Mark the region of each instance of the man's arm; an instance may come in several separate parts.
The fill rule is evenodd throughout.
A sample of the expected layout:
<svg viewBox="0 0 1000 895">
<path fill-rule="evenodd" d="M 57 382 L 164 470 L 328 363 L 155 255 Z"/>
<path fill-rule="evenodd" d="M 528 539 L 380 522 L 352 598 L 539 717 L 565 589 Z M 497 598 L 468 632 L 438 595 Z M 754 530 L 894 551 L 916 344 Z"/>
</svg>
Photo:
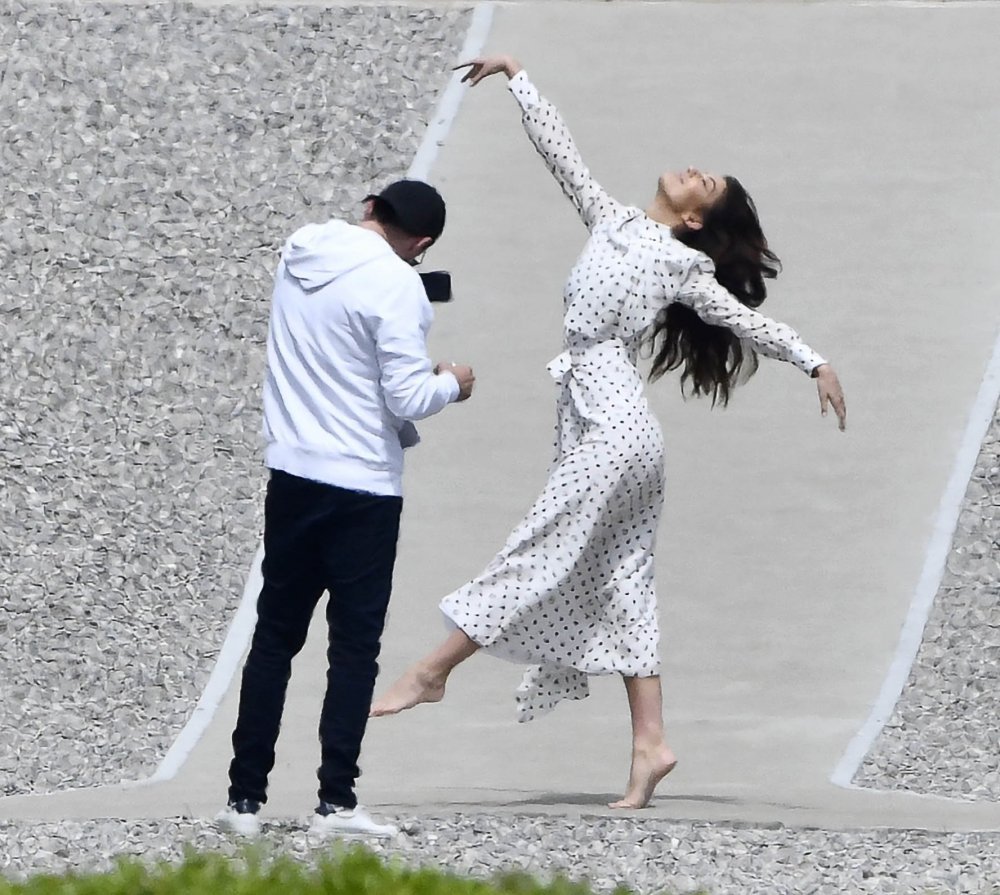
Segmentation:
<svg viewBox="0 0 1000 895">
<path fill-rule="evenodd" d="M 385 308 L 374 320 L 374 331 L 381 384 L 387 407 L 397 417 L 407 420 L 419 420 L 439 412 L 449 403 L 468 397 L 472 389 L 471 372 L 467 367 L 440 365 L 437 374 L 427 354 L 426 339 L 433 317 L 431 308 L 415 276 L 412 284 L 401 284 L 385 304 Z"/>
</svg>

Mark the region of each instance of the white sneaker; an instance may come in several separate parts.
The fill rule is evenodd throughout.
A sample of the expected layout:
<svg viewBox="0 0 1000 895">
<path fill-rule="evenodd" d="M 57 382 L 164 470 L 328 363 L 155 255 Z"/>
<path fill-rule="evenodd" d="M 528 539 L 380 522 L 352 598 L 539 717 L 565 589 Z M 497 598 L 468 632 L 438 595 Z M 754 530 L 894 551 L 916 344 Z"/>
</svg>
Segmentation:
<svg viewBox="0 0 1000 895">
<path fill-rule="evenodd" d="M 227 807 L 218 813 L 215 818 L 215 824 L 225 831 L 250 838 L 256 837 L 260 831 L 260 822 L 256 813 L 259 808 L 259 804 L 250 800 L 242 800 L 234 803 L 230 802 Z"/>
<path fill-rule="evenodd" d="M 310 828 L 310 832 L 317 835 L 366 836 L 381 838 L 389 838 L 398 834 L 398 828 L 391 824 L 379 824 L 360 806 L 350 809 L 322 802 L 314 815 Z"/>
</svg>

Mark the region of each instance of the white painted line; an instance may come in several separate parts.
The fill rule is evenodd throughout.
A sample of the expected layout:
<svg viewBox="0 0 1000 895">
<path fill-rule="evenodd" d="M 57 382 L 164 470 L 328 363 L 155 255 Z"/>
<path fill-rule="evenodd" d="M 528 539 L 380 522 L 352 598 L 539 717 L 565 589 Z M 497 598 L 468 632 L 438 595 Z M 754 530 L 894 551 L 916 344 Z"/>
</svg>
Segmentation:
<svg viewBox="0 0 1000 895">
<path fill-rule="evenodd" d="M 453 72 L 432 115 L 420 146 L 409 168 L 407 176 L 414 179 L 426 180 L 452 125 L 463 97 L 468 88 L 460 83 L 464 72 Z M 493 2 L 478 3 L 473 12 L 468 32 L 457 62 L 465 61 L 480 54 L 490 30 L 493 16 Z"/>
<path fill-rule="evenodd" d="M 170 780 L 177 774 L 207 729 L 226 694 L 248 648 L 256 620 L 256 602 L 263 582 L 260 569 L 263 556 L 263 543 L 258 548 L 247 579 L 241 601 L 206 686 L 191 716 L 154 773 L 148 778 L 126 785 L 144 785 Z M 408 176 L 417 179 L 426 178 L 451 127 L 467 88 L 460 83 L 462 73 L 455 71 L 444 89 L 408 171 Z M 487 37 L 492 23 L 493 3 L 485 2 L 475 7 L 459 61 L 479 55 Z"/>
<path fill-rule="evenodd" d="M 867 720 L 852 740 L 830 778 L 833 784 L 846 788 L 857 789 L 852 781 L 865 757 L 891 716 L 907 681 L 922 641 L 923 633 L 932 605 L 941 585 L 966 491 L 985 437 L 993 420 L 1000 394 L 1000 336 L 998 336 L 978 393 L 971 409 L 961 445 L 938 509 L 928 546 L 923 569 L 907 614 L 893 660 L 878 697 Z"/>
</svg>

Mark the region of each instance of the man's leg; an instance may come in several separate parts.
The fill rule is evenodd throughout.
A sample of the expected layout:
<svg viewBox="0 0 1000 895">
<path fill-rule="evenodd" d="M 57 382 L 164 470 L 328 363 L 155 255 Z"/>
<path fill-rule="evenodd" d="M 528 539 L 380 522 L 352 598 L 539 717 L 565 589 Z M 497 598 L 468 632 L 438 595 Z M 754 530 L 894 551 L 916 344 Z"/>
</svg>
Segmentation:
<svg viewBox="0 0 1000 895">
<path fill-rule="evenodd" d="M 370 709 L 378 666 L 377 662 L 392 583 L 402 499 L 345 492 L 344 510 L 331 525 L 324 554 L 330 598 L 327 609 L 329 631 L 327 687 L 320 722 L 322 761 L 319 771 L 319 801 L 351 809 L 357 805 L 354 784 L 359 772 L 358 759 Z"/>
<path fill-rule="evenodd" d="M 262 569 L 264 582 L 257 604 L 257 620 L 251 647 L 243 672 L 237 724 L 232 737 L 234 756 L 230 766 L 229 802 L 246 799 L 266 803 L 267 780 L 275 759 L 275 749 L 293 657 L 302 649 L 315 606 L 324 589 L 316 534 L 323 513 L 322 486 L 275 470 L 269 482 L 265 504 L 264 559 Z"/>
</svg>

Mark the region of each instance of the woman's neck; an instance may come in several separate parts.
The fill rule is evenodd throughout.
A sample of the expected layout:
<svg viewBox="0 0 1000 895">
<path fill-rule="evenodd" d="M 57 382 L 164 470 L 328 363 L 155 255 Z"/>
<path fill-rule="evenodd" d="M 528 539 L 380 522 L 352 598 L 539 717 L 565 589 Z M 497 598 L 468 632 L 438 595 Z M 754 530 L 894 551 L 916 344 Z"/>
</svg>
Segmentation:
<svg viewBox="0 0 1000 895">
<path fill-rule="evenodd" d="M 672 208 L 663 192 L 657 191 L 651 203 L 644 212 L 650 219 L 670 228 L 672 230 L 682 225 L 683 221 L 680 215 Z"/>
</svg>

